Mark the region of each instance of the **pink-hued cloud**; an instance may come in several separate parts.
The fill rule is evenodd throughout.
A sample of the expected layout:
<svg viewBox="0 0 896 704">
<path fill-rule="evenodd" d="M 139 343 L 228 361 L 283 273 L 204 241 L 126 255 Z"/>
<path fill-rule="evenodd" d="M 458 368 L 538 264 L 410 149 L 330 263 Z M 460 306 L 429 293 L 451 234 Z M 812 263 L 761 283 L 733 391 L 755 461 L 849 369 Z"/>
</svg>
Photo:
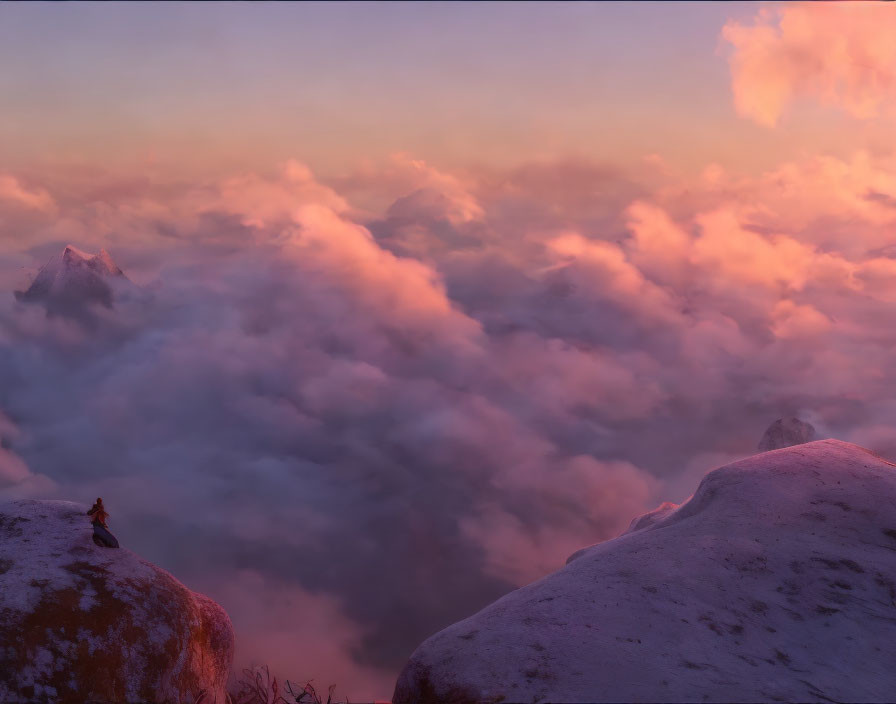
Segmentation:
<svg viewBox="0 0 896 704">
<path fill-rule="evenodd" d="M 232 680 L 248 679 L 243 670 L 267 665 L 284 692 L 287 682 L 298 693 L 309 679 L 318 692 L 326 692 L 331 683 L 336 685 L 336 700 L 367 701 L 372 700 L 371 692 L 388 693 L 395 682 L 389 672 L 352 663 L 351 653 L 363 635 L 361 627 L 344 613 L 338 599 L 326 593 L 311 593 L 288 582 L 278 581 L 253 569 L 240 569 L 225 581 L 212 580 L 195 586 L 222 603 L 244 604 L 245 608 L 233 613 L 234 629 L 240 634 L 234 660 L 241 665 L 233 673 Z"/>
<path fill-rule="evenodd" d="M 691 270 L 690 254 L 692 243 L 690 235 L 680 226 L 661 208 L 652 203 L 641 201 L 634 201 L 626 210 L 628 225 L 631 237 L 626 244 L 628 256 L 634 265 L 655 281 L 677 288 L 684 287 Z"/>
<path fill-rule="evenodd" d="M 475 513 L 462 519 L 460 525 L 462 533 L 482 546 L 486 556 L 485 570 L 500 578 L 511 578 L 515 583 L 526 584 L 559 568 L 561 559 L 582 547 L 577 535 L 587 531 L 590 524 L 599 520 L 605 533 L 617 535 L 627 528 L 631 518 L 644 512 L 642 507 L 657 504 L 658 481 L 629 462 L 600 462 L 589 456 L 571 457 L 550 476 L 538 471 L 527 471 L 526 463 L 509 467 L 495 479 L 497 486 L 507 493 L 522 489 L 537 492 L 562 520 L 542 522 L 534 525 L 495 502 L 482 502 Z"/>
<path fill-rule="evenodd" d="M 896 14 L 887 3 L 842 2 L 838 3 L 802 3 L 772 8 L 761 8 L 750 26 L 732 20 L 724 26 L 721 36 L 734 47 L 730 60 L 735 107 L 740 114 L 769 127 L 776 125 L 794 99 L 807 98 L 842 109 L 857 119 L 867 119 L 889 113 L 893 108 L 893 92 L 896 85 L 896 45 L 892 40 L 896 27 Z"/>
<path fill-rule="evenodd" d="M 308 204 L 323 206 L 335 212 L 344 212 L 348 207 L 346 201 L 331 189 L 317 182 L 307 166 L 291 159 L 281 167 L 279 178 L 263 178 L 251 173 L 223 180 L 207 192 L 208 201 L 203 209 L 238 214 L 244 224 L 262 229 L 267 225 L 275 225 L 294 220 L 298 208 Z"/>
<path fill-rule="evenodd" d="M 896 251 L 892 247 L 895 162 L 891 155 L 858 149 L 847 156 L 810 155 L 753 175 L 714 162 L 690 177 L 670 170 L 643 183 L 601 164 L 559 162 L 492 171 L 444 172 L 406 157 L 386 164 L 380 193 L 374 167 L 343 182 L 322 182 L 300 162 L 186 185 L 157 174 L 135 180 L 104 174 L 68 179 L 56 174 L 41 186 L 58 206 L 55 218 L 0 201 L 0 235 L 17 265 L 36 268 L 74 237 L 85 250 L 104 248 L 153 295 L 151 302 L 120 304 L 91 329 L 8 297 L 0 309 L 0 368 L 6 424 L 0 474 L 18 490 L 39 493 L 32 477 L 45 477 L 60 499 L 102 494 L 114 511 L 118 539 L 223 602 L 243 635 L 239 666 L 269 661 L 277 675 L 336 682 L 361 699 L 388 696 L 387 682 L 422 638 L 561 564 L 577 548 L 611 537 L 662 500 L 683 500 L 712 465 L 750 454 L 767 424 L 781 415 L 804 415 L 824 434 L 863 439 L 881 451 L 896 450 L 892 396 L 892 306 L 896 298 Z M 334 623 L 333 640 L 314 652 L 306 646 L 326 630 Z"/>
<path fill-rule="evenodd" d="M 54 200 L 44 188 L 29 188 L 23 185 L 19 179 L 12 175 L 0 173 L 0 200 L 21 208 L 51 213 L 55 208 Z"/>
<path fill-rule="evenodd" d="M 463 178 L 441 170 L 407 153 L 395 153 L 384 163 L 363 162 L 349 175 L 331 179 L 331 184 L 341 193 L 345 193 L 361 211 L 371 216 L 376 216 L 392 205 L 393 215 L 400 217 L 403 211 L 412 213 L 419 218 L 425 210 L 436 210 L 435 215 L 443 217 L 455 224 L 470 222 L 483 216 L 483 210 L 471 192 L 470 184 L 464 182 Z"/>
<path fill-rule="evenodd" d="M 43 475 L 32 472 L 22 458 L 8 447 L 15 441 L 21 439 L 22 433 L 18 427 L 7 415 L 0 411 L 0 500 L 12 500 L 22 498 L 42 498 L 47 496 L 57 489 L 55 482 Z"/>
<path fill-rule="evenodd" d="M 795 303 L 791 300 L 784 299 L 778 302 L 774 307 L 772 314 L 772 331 L 778 338 L 797 337 L 805 341 L 830 330 L 832 326 L 832 320 L 810 305 Z"/>
</svg>

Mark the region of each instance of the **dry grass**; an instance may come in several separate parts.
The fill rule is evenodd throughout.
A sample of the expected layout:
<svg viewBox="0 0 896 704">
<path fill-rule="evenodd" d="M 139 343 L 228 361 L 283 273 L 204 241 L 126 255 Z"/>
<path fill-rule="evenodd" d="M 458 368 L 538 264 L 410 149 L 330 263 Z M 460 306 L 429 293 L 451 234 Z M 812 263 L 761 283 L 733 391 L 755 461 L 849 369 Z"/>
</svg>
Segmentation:
<svg viewBox="0 0 896 704">
<path fill-rule="evenodd" d="M 347 698 L 342 702 L 334 701 L 333 696 L 336 685 L 330 685 L 325 701 L 308 680 L 301 688 L 287 680 L 285 688 L 281 688 L 276 678 L 271 675 L 268 666 L 244 669 L 242 678 L 228 694 L 228 704 L 350 704 Z M 204 704 L 201 695 L 194 704 Z"/>
</svg>

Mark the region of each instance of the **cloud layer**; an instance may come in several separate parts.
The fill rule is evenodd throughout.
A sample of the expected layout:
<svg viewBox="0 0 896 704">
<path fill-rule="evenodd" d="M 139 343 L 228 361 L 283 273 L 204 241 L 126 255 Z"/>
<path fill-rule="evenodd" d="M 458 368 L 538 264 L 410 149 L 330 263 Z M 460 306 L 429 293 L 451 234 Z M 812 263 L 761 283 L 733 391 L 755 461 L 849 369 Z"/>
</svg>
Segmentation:
<svg viewBox="0 0 896 704">
<path fill-rule="evenodd" d="M 438 176 L 434 168 L 401 157 L 386 167 L 380 216 L 339 193 L 372 192 L 363 174 L 329 187 L 295 161 L 270 176 L 247 174 L 180 190 L 165 182 L 84 187 L 74 182 L 43 186 L 60 211 L 40 216 L 15 204 L 4 210 L 4 244 L 12 260 L 35 267 L 72 237 L 86 250 L 105 246 L 153 298 L 120 303 L 91 328 L 8 298 L 2 306 L 0 468 L 3 496 L 42 495 L 88 500 L 103 494 L 120 540 L 225 604 L 241 635 L 240 664 L 269 662 L 281 676 L 337 679 L 353 698 L 387 697 L 394 674 L 418 641 L 512 589 L 558 567 L 578 547 L 613 536 L 662 500 L 683 500 L 708 468 L 750 453 L 770 420 L 797 413 L 828 433 L 896 455 L 889 315 L 896 293 L 896 257 L 884 245 L 896 219 L 893 159 L 859 152 L 847 160 L 807 159 L 749 179 L 714 168 L 690 181 L 669 180 L 650 190 L 605 167 L 561 163 L 505 172 Z M 573 196 L 590 179 L 604 194 L 597 200 Z M 7 283 L 24 274 L 9 268 Z"/>
<path fill-rule="evenodd" d="M 795 99 L 808 98 L 839 109 L 858 119 L 868 119 L 883 114 L 891 115 L 894 107 L 893 96 L 896 85 L 896 44 L 891 40 L 896 28 L 896 13 L 885 3 L 835 3 L 797 4 L 761 9 L 750 26 L 731 20 L 723 29 L 723 38 L 733 46 L 730 62 L 735 105 L 739 113 L 767 126 L 774 126 Z"/>
<path fill-rule="evenodd" d="M 636 514 L 688 497 L 707 470 L 751 453 L 771 420 L 797 414 L 820 431 L 896 457 L 892 307 L 896 301 L 896 154 L 847 144 L 843 155 L 808 154 L 753 175 L 715 162 L 693 175 L 676 174 L 656 155 L 636 169 L 569 159 L 449 172 L 405 153 L 326 180 L 295 160 L 267 173 L 230 173 L 206 182 L 187 182 L 149 167 L 139 176 L 68 164 L 39 174 L 0 172 L 0 483 L 0 497 L 41 496 L 89 501 L 102 494 L 119 540 L 224 604 L 237 628 L 239 666 L 268 662 L 279 676 L 335 683 L 354 700 L 389 696 L 398 669 L 423 638 L 564 563 L 571 551 L 618 534 Z M 865 15 L 839 4 L 762 9 L 753 25 L 727 24 L 736 107 L 747 117 L 774 126 L 797 98 L 820 100 L 862 120 L 891 110 L 892 52 L 883 5 Z M 148 294 L 92 311 L 92 326 L 14 300 L 39 266 L 69 243 L 92 252 L 104 247 Z"/>
</svg>

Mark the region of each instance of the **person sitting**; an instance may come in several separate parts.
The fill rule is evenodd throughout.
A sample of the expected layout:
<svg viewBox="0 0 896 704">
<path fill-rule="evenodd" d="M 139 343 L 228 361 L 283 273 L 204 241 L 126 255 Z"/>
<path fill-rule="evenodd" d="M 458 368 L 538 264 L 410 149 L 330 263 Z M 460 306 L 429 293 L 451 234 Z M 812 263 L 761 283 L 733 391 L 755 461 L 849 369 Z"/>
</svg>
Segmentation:
<svg viewBox="0 0 896 704">
<path fill-rule="evenodd" d="M 95 504 L 93 506 L 86 514 L 93 517 L 92 522 L 93 526 L 98 523 L 104 527 L 108 528 L 106 521 L 109 515 L 105 510 L 102 499 L 98 497 Z"/>
<path fill-rule="evenodd" d="M 86 514 L 92 517 L 91 523 L 94 529 L 93 540 L 96 545 L 103 547 L 118 548 L 119 546 L 117 539 L 111 533 L 108 529 L 106 521 L 109 515 L 105 510 L 102 499 L 98 497 L 95 504 Z"/>
</svg>

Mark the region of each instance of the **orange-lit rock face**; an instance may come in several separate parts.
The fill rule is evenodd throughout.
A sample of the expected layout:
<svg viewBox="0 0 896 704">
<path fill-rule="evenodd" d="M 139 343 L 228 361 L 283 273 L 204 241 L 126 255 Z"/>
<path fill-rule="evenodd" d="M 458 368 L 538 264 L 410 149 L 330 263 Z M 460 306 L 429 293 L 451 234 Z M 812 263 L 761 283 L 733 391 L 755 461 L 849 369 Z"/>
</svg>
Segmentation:
<svg viewBox="0 0 896 704">
<path fill-rule="evenodd" d="M 226 681 L 233 655 L 234 641 L 231 623 L 223 609 L 211 600 L 186 588 L 169 574 L 124 548 L 111 549 L 94 546 L 86 506 L 65 501 L 18 501 L 0 506 L 0 701 L 105 702 L 145 701 L 158 702 L 193 702 L 205 690 L 207 702 L 223 702 Z"/>
</svg>

